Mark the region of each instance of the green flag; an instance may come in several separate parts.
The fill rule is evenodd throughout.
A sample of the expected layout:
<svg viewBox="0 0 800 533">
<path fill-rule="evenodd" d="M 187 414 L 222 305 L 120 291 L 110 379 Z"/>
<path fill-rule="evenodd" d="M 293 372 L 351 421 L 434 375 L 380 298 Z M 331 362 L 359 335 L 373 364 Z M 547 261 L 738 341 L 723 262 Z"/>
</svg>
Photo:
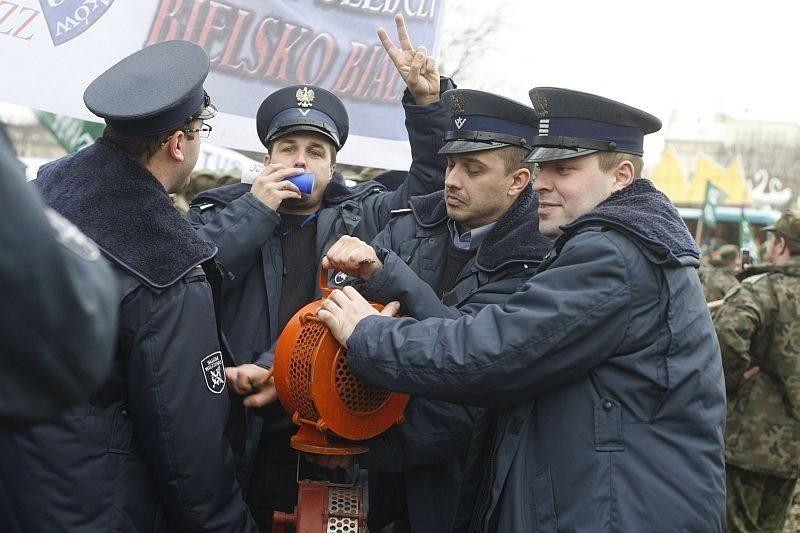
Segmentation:
<svg viewBox="0 0 800 533">
<path fill-rule="evenodd" d="M 92 144 L 97 138 L 101 136 L 104 128 L 104 124 L 89 122 L 62 115 L 58 115 L 47 112 L 37 111 L 35 113 L 40 123 L 50 131 L 62 147 L 69 152 L 73 153 Z"/>
<path fill-rule="evenodd" d="M 716 207 L 724 202 L 726 195 L 722 190 L 710 181 L 708 181 L 704 204 L 702 210 L 702 218 L 705 224 L 710 228 L 714 228 L 716 224 L 716 215 L 715 211 Z"/>
<path fill-rule="evenodd" d="M 745 215 L 744 208 L 741 209 L 739 239 L 739 246 L 741 251 L 748 250 L 752 259 L 757 262 L 760 260 L 758 253 L 758 246 L 754 237 L 754 233 L 752 227 L 747 219 Z"/>
</svg>

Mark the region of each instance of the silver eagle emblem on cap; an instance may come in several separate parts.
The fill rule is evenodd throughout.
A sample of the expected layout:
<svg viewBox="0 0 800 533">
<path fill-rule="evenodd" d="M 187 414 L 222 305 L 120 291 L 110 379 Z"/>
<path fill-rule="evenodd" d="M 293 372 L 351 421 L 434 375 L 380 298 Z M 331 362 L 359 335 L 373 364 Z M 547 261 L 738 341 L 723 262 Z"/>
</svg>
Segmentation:
<svg viewBox="0 0 800 533">
<path fill-rule="evenodd" d="M 296 93 L 297 105 L 300 107 L 311 107 L 314 100 L 315 96 L 314 90 L 307 87 L 302 88 L 297 90 Z"/>
<path fill-rule="evenodd" d="M 530 94 L 530 98 L 532 102 L 533 107 L 537 115 L 540 119 L 548 116 L 548 110 L 547 99 L 545 95 L 537 91 L 535 91 Z"/>
<path fill-rule="evenodd" d="M 450 95 L 450 106 L 453 113 L 457 115 L 461 115 L 464 114 L 465 106 L 465 99 L 463 93 L 454 93 Z"/>
</svg>

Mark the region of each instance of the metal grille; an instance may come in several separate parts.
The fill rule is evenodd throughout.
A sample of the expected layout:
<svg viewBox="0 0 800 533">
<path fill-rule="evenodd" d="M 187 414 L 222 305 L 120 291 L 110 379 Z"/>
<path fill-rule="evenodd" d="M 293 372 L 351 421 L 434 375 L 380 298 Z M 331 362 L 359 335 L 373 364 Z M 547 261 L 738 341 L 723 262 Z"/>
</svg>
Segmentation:
<svg viewBox="0 0 800 533">
<path fill-rule="evenodd" d="M 390 392 L 385 390 L 372 388 L 363 383 L 358 380 L 350 373 L 346 357 L 340 355 L 335 362 L 335 383 L 336 389 L 342 402 L 346 408 L 353 412 L 360 413 L 369 413 L 378 410 L 390 398 Z"/>
<path fill-rule="evenodd" d="M 328 533 L 357 533 L 359 530 L 359 512 L 360 508 L 359 489 L 352 487 L 344 487 L 330 486 L 328 490 L 328 525 L 327 529 Z"/>
<path fill-rule="evenodd" d="M 310 396 L 312 362 L 312 358 L 326 330 L 325 323 L 307 320 L 302 328 L 298 339 L 290 356 L 290 374 L 293 378 L 289 380 L 290 393 L 300 416 L 305 419 L 315 421 L 319 420 L 319 415 Z"/>
</svg>

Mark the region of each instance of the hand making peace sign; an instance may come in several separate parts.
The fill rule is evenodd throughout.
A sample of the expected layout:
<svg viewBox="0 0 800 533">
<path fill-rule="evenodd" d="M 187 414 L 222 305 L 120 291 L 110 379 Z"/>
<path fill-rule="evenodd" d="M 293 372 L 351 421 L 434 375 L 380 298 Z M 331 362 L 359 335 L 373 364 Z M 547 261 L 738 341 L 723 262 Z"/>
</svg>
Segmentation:
<svg viewBox="0 0 800 533">
<path fill-rule="evenodd" d="M 398 14 L 395 18 L 400 45 L 400 50 L 395 45 L 384 28 L 378 28 L 378 36 L 384 48 L 400 74 L 418 105 L 425 105 L 439 100 L 440 77 L 435 58 L 428 55 L 425 46 L 420 46 L 414 50 L 402 15 Z"/>
</svg>

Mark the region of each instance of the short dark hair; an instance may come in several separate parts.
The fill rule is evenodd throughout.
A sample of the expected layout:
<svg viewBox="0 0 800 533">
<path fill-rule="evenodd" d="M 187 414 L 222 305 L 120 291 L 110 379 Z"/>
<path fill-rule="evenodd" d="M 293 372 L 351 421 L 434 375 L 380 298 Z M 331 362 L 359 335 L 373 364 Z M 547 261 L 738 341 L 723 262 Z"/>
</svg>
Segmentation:
<svg viewBox="0 0 800 533">
<path fill-rule="evenodd" d="M 528 169 L 533 177 L 536 163 L 531 163 L 523 162 L 522 160 L 530 150 L 517 146 L 509 145 L 500 148 L 499 152 L 503 158 L 506 174 L 509 174 L 520 168 L 524 168 Z"/>
<path fill-rule="evenodd" d="M 177 131 L 181 131 L 201 116 L 205 111 L 210 102 L 206 94 L 206 98 L 199 108 L 180 126 L 169 131 L 158 134 L 147 136 L 133 136 L 121 134 L 108 125 L 104 129 L 102 137 L 126 152 L 143 165 L 147 164 L 158 151 L 165 142 Z M 190 142 L 195 139 L 195 132 L 184 132 Z"/>
<path fill-rule="evenodd" d="M 635 155 L 622 152 L 614 152 L 600 151 L 602 152 L 597 152 L 599 168 L 605 172 L 611 171 L 624 161 L 630 161 L 634 167 L 634 178 L 640 178 L 644 165 L 642 157 Z"/>
<path fill-rule="evenodd" d="M 791 239 L 780 233 L 776 232 L 776 236 L 779 236 L 784 239 L 787 244 L 789 252 L 791 256 L 795 256 L 800 255 L 800 241 L 795 240 Z"/>
</svg>

